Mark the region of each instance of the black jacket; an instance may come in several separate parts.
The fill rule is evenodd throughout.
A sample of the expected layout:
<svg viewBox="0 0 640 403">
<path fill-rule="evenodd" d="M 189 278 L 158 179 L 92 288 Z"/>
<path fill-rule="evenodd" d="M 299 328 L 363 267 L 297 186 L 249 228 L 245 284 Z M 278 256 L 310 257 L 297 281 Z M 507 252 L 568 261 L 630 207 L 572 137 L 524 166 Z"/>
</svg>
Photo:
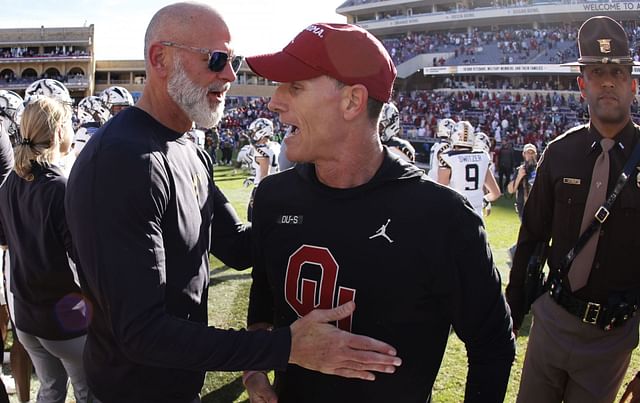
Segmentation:
<svg viewBox="0 0 640 403">
<path fill-rule="evenodd" d="M 357 308 L 352 317 L 337 323 L 340 328 L 382 340 L 394 346 L 404 362 L 395 374 L 377 374 L 374 382 L 352 380 L 315 373 L 293 365 L 277 373 L 276 387 L 280 402 L 424 402 L 430 392 L 444 353 L 451 324 L 466 346 L 469 360 L 466 394 L 467 402 L 497 402 L 503 400 L 514 354 L 510 314 L 501 290 L 500 277 L 494 265 L 482 221 L 460 194 L 429 180 L 422 171 L 386 151 L 383 164 L 370 182 L 352 189 L 331 189 L 317 181 L 313 164 L 301 164 L 292 169 L 265 178 L 256 193 L 253 226 L 255 260 L 248 323 L 265 322 L 274 323 L 276 328 L 286 326 L 315 307 L 329 308 L 354 299 Z"/>
<path fill-rule="evenodd" d="M 15 306 L 14 319 L 16 326 L 22 331 L 42 338 L 54 340 L 64 340 L 74 338 L 86 333 L 87 321 L 87 309 L 82 298 L 79 285 L 75 282 L 68 255 L 72 252 L 71 241 L 65 217 L 64 202 L 66 179 L 61 169 L 55 166 L 43 167 L 34 163 L 32 172 L 34 176 L 33 182 L 23 179 L 14 172 L 10 174 L 5 185 L 0 188 L 0 243 L 8 245 L 10 254 L 11 286 Z"/>
</svg>

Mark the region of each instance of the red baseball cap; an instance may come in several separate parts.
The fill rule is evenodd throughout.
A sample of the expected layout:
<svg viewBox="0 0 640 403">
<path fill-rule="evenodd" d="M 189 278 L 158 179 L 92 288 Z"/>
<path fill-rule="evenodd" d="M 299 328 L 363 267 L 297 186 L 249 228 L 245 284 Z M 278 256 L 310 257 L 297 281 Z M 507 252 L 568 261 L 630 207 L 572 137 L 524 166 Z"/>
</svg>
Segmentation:
<svg viewBox="0 0 640 403">
<path fill-rule="evenodd" d="M 355 25 L 331 23 L 317 23 L 307 27 L 300 33 L 280 52 L 249 57 L 246 60 L 249 66 L 256 74 L 276 82 L 288 82 L 306 80 L 325 75 L 329 76 L 347 85 L 361 84 L 367 88 L 370 97 L 385 103 L 390 100 L 396 73 L 396 68 L 388 53 L 380 41 L 367 31 Z"/>
</svg>

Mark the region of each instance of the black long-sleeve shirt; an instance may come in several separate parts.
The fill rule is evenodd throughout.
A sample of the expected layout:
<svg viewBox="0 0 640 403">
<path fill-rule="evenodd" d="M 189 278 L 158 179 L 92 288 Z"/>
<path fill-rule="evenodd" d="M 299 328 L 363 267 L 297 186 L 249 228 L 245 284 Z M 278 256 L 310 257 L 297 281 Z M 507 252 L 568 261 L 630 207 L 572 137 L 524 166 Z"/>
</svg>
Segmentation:
<svg viewBox="0 0 640 403">
<path fill-rule="evenodd" d="M 515 326 L 519 327 L 526 312 L 523 312 L 524 286 L 527 263 L 537 243 L 550 240 L 552 244 L 548 259 L 549 267 L 555 269 L 577 241 L 587 198 L 594 164 L 601 151 L 599 143 L 602 138 L 594 126 L 585 125 L 574 129 L 550 143 L 546 149 L 539 164 L 535 181 L 525 207 L 509 282 L 506 293 L 511 309 Z M 587 301 L 607 303 L 611 293 L 640 290 L 640 272 L 637 265 L 640 260 L 640 237 L 635 235 L 640 227 L 640 180 L 636 169 L 618 197 L 607 220 L 596 235 L 600 237 L 589 279 L 586 286 L 575 293 L 577 297 Z M 635 126 L 630 121 L 615 138 L 616 144 L 610 151 L 610 169 L 607 194 L 611 192 L 638 140 L 638 136 Z"/>
<path fill-rule="evenodd" d="M 65 218 L 64 201 L 66 179 L 61 169 L 55 166 L 44 167 L 34 163 L 32 171 L 34 178 L 31 182 L 19 177 L 14 171 L 10 174 L 4 186 L 0 187 L 0 244 L 8 245 L 11 261 L 11 290 L 14 296 L 14 320 L 17 328 L 27 333 L 49 340 L 62 340 L 74 338 L 87 333 L 86 307 L 82 298 L 79 285 L 75 282 L 68 255 L 71 250 L 71 239 Z"/>
<path fill-rule="evenodd" d="M 66 202 L 69 226 L 78 258 L 78 268 L 82 286 L 93 303 L 93 319 L 90 325 L 84 358 L 88 382 L 95 395 L 104 402 L 190 402 L 198 395 L 203 383 L 204 371 L 276 368 L 285 368 L 290 348 L 290 332 L 288 328 L 273 332 L 254 332 L 221 330 L 206 326 L 210 250 L 230 266 L 247 268 L 251 263 L 250 232 L 244 229 L 230 205 L 213 182 L 210 159 L 180 133 L 167 129 L 141 109 L 131 107 L 117 115 L 92 137 L 75 163 L 69 180 Z"/>
<path fill-rule="evenodd" d="M 285 371 L 277 371 L 276 386 L 280 402 L 424 402 L 430 392 L 442 360 L 451 324 L 467 347 L 469 364 L 465 402 L 497 402 L 503 400 L 515 349 L 509 313 L 481 219 L 460 194 L 432 182 L 415 166 L 400 161 L 387 151 L 383 164 L 370 183 L 351 189 L 332 189 L 317 181 L 312 164 L 303 164 L 265 179 L 256 192 L 253 226 L 255 260 L 248 323 L 268 322 L 278 327 L 286 326 L 315 307 L 329 308 L 353 299 L 357 307 L 352 317 L 339 323 L 340 328 L 382 340 L 394 346 L 404 362 L 394 374 L 377 374 L 374 382 L 353 380 L 320 374 L 292 365 Z"/>
</svg>

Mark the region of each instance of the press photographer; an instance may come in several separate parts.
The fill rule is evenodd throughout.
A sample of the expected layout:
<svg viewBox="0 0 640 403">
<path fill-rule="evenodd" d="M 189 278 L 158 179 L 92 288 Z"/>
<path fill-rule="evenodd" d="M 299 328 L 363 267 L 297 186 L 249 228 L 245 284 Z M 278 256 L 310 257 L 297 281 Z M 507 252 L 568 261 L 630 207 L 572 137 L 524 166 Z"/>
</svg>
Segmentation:
<svg viewBox="0 0 640 403">
<path fill-rule="evenodd" d="M 536 175 L 537 155 L 537 150 L 535 145 L 528 143 L 523 148 L 523 155 L 524 161 L 517 169 L 514 177 L 508 184 L 507 189 L 510 194 L 516 193 L 516 198 L 515 207 L 521 221 L 524 204 L 528 198 L 528 197 Z"/>
</svg>

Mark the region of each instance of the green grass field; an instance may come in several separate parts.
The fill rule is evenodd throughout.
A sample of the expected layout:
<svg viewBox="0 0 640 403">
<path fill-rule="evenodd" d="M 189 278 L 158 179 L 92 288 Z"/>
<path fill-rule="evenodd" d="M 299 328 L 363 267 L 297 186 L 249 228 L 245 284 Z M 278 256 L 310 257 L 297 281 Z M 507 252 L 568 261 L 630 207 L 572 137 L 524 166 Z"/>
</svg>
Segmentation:
<svg viewBox="0 0 640 403">
<path fill-rule="evenodd" d="M 209 319 L 211 325 L 221 328 L 241 328 L 245 326 L 246 311 L 251 280 L 249 271 L 236 271 L 228 268 L 216 259 L 212 257 L 211 286 L 209 294 Z M 451 335 L 444 359 L 433 389 L 433 402 L 454 403 L 463 401 L 467 367 L 466 351 L 463 345 L 456 336 Z M 504 286 L 508 280 L 507 250 L 516 240 L 519 222 L 513 207 L 513 200 L 502 197 L 493 207 L 491 215 L 486 219 L 488 233 L 496 264 L 501 274 Z M 241 382 L 239 372 L 209 372 L 202 390 L 202 402 L 209 403 L 248 402 L 248 397 Z M 217 183 L 243 219 L 246 219 L 246 207 L 251 189 L 242 185 L 247 173 L 224 166 L 216 167 L 215 174 Z M 517 357 L 512 369 L 505 402 L 515 402 L 527 342 L 528 328 L 524 327 L 521 331 L 522 336 L 517 339 Z M 640 368 L 640 357 L 635 350 L 625 384 Z M 32 381 L 32 398 L 34 402 L 38 386 L 37 379 L 34 374 Z M 73 395 L 70 388 L 67 402 L 73 402 Z M 11 395 L 11 403 L 18 402 L 16 395 Z"/>
<path fill-rule="evenodd" d="M 250 281 L 249 271 L 239 272 L 227 269 L 220 261 L 212 258 L 212 287 L 210 291 L 209 314 L 211 324 L 223 328 L 238 328 L 244 325 Z M 496 265 L 500 272 L 504 286 L 508 280 L 507 250 L 516 240 L 519 222 L 513 207 L 513 199 L 502 197 L 493 207 L 491 215 L 485 220 Z M 449 341 L 446 354 L 434 386 L 433 402 L 450 402 L 455 403 L 463 401 L 467 367 L 466 351 L 463 345 L 456 336 L 452 335 Z M 239 373 L 212 372 L 207 374 L 202 394 L 203 402 L 213 403 L 248 402 L 248 397 L 242 386 Z M 234 174 L 232 169 L 227 167 L 216 167 L 215 176 L 218 184 L 241 216 L 245 218 L 250 189 L 242 187 L 244 176 L 241 172 Z M 512 369 L 505 402 L 515 402 L 528 338 L 528 328 L 523 328 L 517 342 L 517 356 Z M 628 376 L 623 385 L 640 369 L 640 359 L 637 351 L 633 356 Z"/>
</svg>

